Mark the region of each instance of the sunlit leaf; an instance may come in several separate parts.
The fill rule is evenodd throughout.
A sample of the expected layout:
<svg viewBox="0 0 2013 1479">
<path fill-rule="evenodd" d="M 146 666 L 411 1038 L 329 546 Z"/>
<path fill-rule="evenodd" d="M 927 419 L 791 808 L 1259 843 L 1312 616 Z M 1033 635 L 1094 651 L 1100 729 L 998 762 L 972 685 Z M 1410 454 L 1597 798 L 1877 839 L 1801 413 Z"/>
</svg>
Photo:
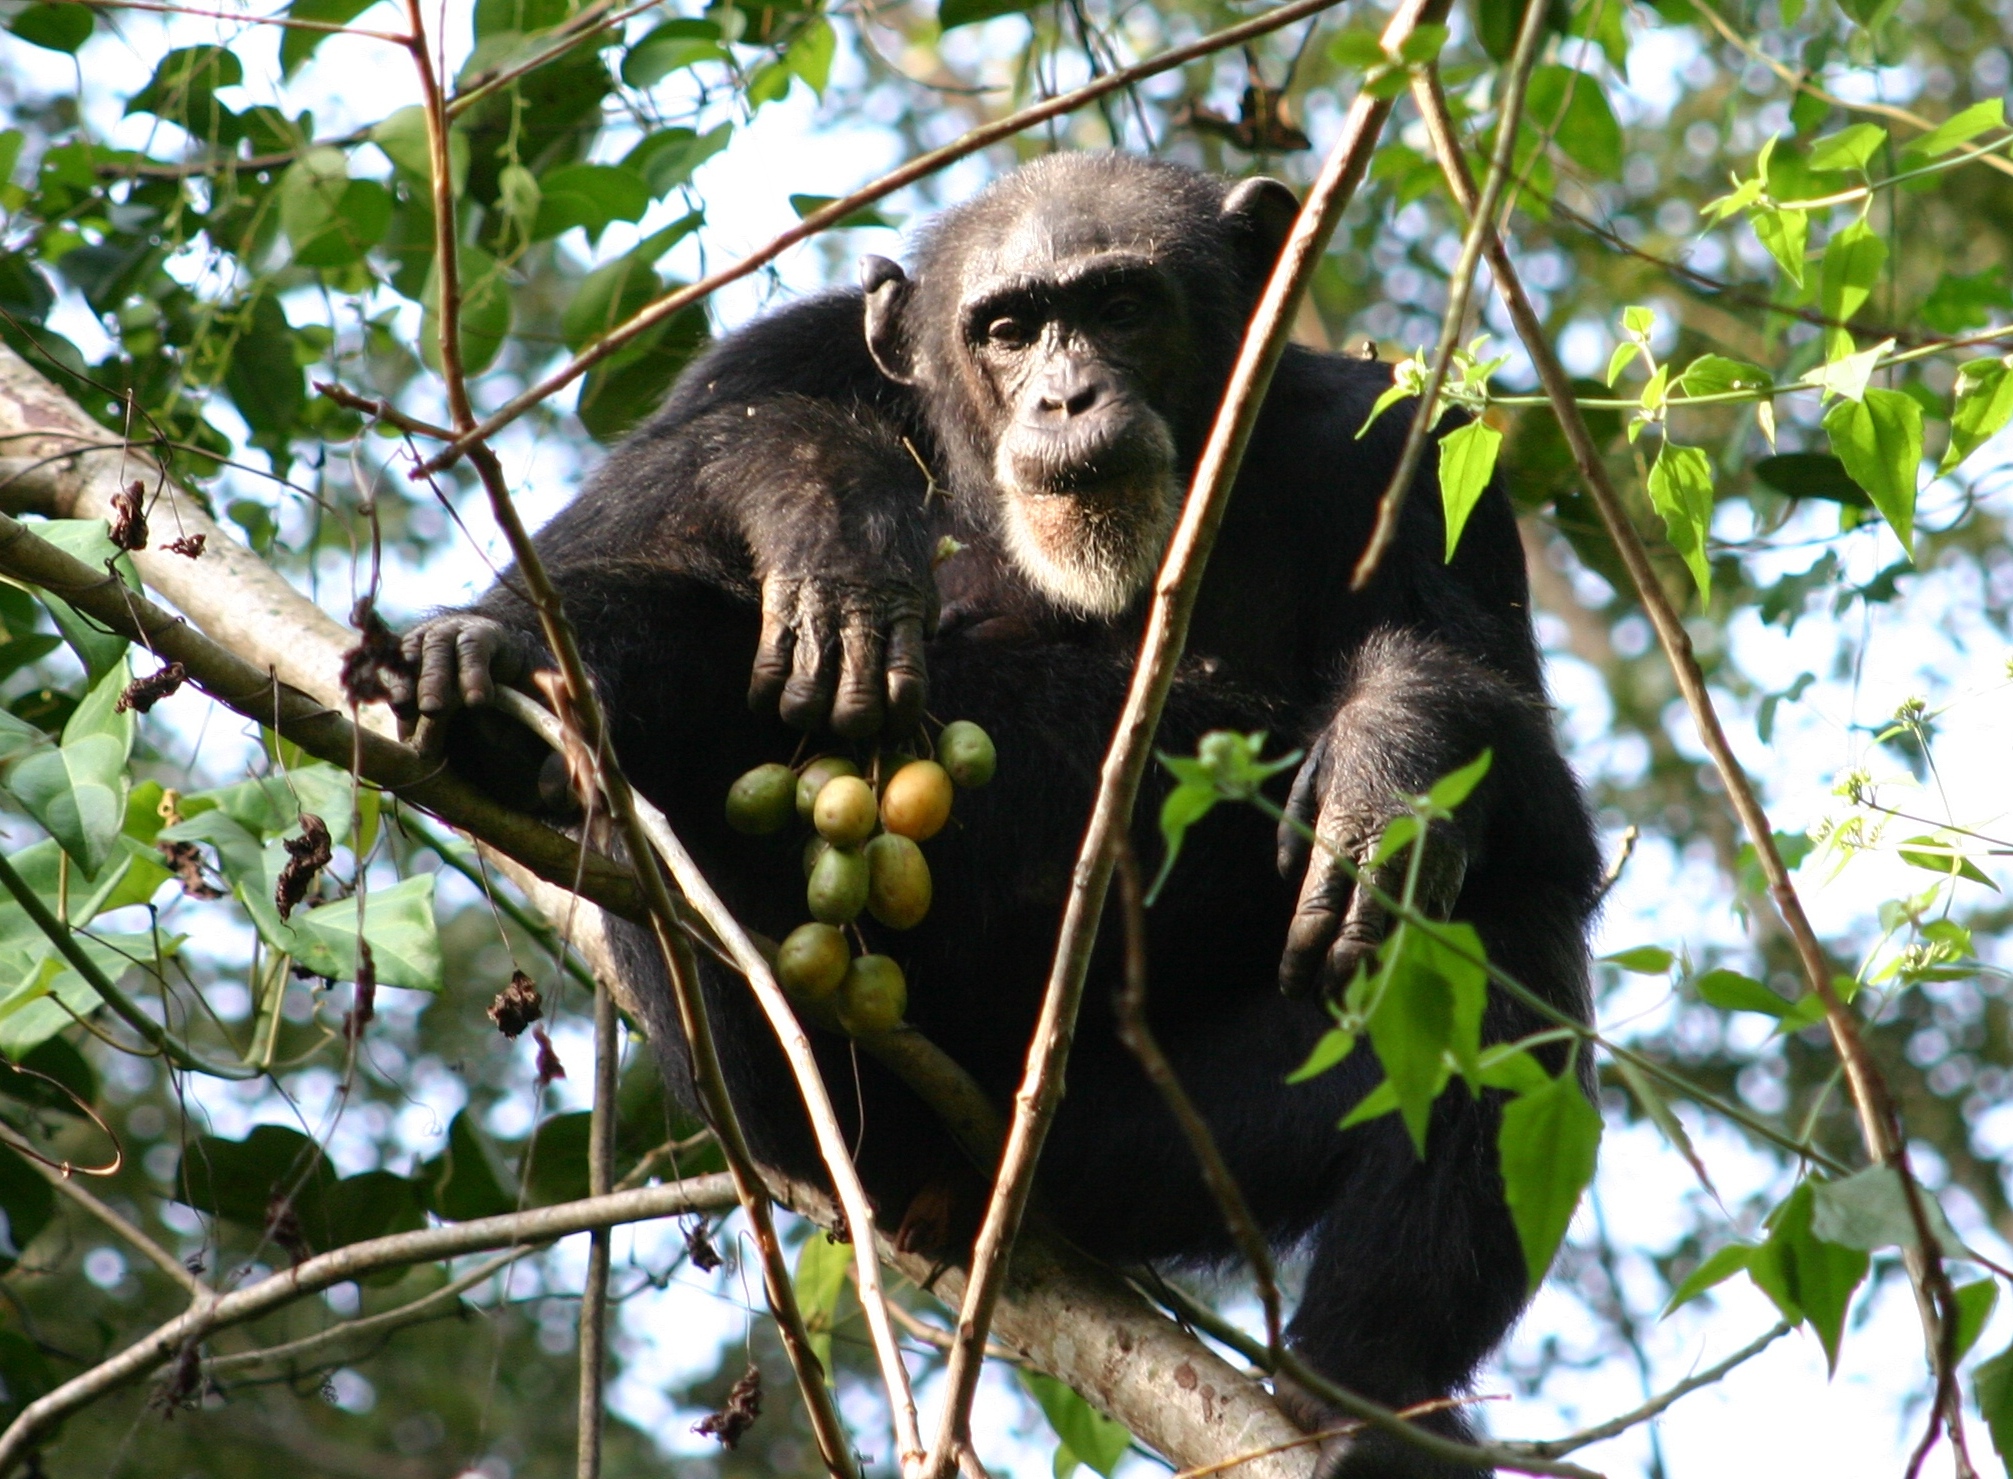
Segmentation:
<svg viewBox="0 0 2013 1479">
<path fill-rule="evenodd" d="M 1439 478 L 1445 526 L 1445 560 L 1451 564 L 1465 523 L 1489 485 L 1503 434 L 1480 418 L 1469 421 L 1441 438 L 1439 445 Z"/>
<path fill-rule="evenodd" d="M 2013 420 L 2013 370 L 2006 359 L 1974 360 L 1960 366 L 1954 388 L 1950 440 L 1938 467 L 1939 476 L 1953 471 L 1974 452 Z"/>
<path fill-rule="evenodd" d="M 1913 560 L 1913 528 L 1918 472 L 1922 456 L 1923 412 L 1915 399 L 1899 391 L 1868 389 L 1860 401 L 1840 400 L 1826 413 L 1823 423 L 1833 449 L 1850 476 L 1864 489 Z"/>
<path fill-rule="evenodd" d="M 1519 1236 L 1530 1289 L 1538 1288 L 1566 1232 L 1581 1194 L 1593 1177 L 1602 1127 L 1600 1113 L 1587 1100 L 1575 1076 L 1566 1072 L 1539 1089 L 1520 1095 L 1504 1107 L 1499 1132 L 1499 1158 L 1506 1200 Z"/>
<path fill-rule="evenodd" d="M 1665 441 L 1649 474 L 1648 489 L 1653 506 L 1664 519 L 1670 542 L 1690 571 L 1703 598 L 1710 597 L 1711 575 L 1706 543 L 1714 506 L 1712 466 L 1702 450 Z"/>
</svg>

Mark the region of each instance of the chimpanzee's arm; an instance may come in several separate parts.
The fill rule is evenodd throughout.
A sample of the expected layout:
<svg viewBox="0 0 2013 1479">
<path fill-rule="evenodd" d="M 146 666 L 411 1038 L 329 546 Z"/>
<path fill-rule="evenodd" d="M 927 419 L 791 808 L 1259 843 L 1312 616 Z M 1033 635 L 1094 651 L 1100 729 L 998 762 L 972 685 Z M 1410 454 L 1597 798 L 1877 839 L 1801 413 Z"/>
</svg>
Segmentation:
<svg viewBox="0 0 2013 1479">
<path fill-rule="evenodd" d="M 541 532 L 536 543 L 562 589 L 615 561 L 690 577 L 760 602 L 763 631 L 749 696 L 756 706 L 778 705 L 785 720 L 808 729 L 826 721 L 848 736 L 913 726 L 925 701 L 922 644 L 937 610 L 926 531 L 926 478 L 867 356 L 833 349 L 850 313 L 850 343 L 859 340 L 858 299 L 815 300 L 726 340 L 688 372 L 662 413 L 609 457 L 577 499 Z M 532 613 L 509 592 L 510 577 L 471 611 L 444 614 L 408 634 L 405 647 L 418 676 L 395 697 L 407 713 L 436 714 L 488 702 L 492 680 L 518 684 L 547 659 Z"/>
</svg>

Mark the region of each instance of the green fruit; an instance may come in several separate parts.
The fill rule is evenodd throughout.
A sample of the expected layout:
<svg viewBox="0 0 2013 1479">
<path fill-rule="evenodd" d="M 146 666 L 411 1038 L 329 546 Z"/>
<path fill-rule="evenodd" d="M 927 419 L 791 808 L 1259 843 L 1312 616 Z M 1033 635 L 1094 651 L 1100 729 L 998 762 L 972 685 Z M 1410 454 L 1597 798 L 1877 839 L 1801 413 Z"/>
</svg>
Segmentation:
<svg viewBox="0 0 2013 1479">
<path fill-rule="evenodd" d="M 838 996 L 837 1015 L 842 1028 L 852 1036 L 873 1036 L 890 1031 L 902 1022 L 906 1008 L 906 983 L 900 966 L 891 958 L 881 955 L 866 955 L 854 959 L 848 967 Z"/>
<path fill-rule="evenodd" d="M 831 846 L 830 842 L 814 833 L 805 843 L 802 853 L 802 867 L 804 876 L 808 880 L 812 874 L 819 859 Z"/>
<path fill-rule="evenodd" d="M 800 1003 L 815 1004 L 830 998 L 841 986 L 852 957 L 845 935 L 837 927 L 822 923 L 807 923 L 794 930 L 780 945 L 775 965 L 776 977 L 787 993 Z"/>
<path fill-rule="evenodd" d="M 735 831 L 748 835 L 770 835 L 780 830 L 792 820 L 797 779 L 788 766 L 771 763 L 755 767 L 742 775 L 731 786 L 726 799 L 726 821 Z"/>
<path fill-rule="evenodd" d="M 884 833 L 869 842 L 863 851 L 869 865 L 869 887 L 867 907 L 875 919 L 894 929 L 910 929 L 927 915 L 932 900 L 932 879 L 921 849 L 913 840 L 895 833 Z"/>
<path fill-rule="evenodd" d="M 811 821 L 816 797 L 830 780 L 839 776 L 858 776 L 858 768 L 852 761 L 836 756 L 826 756 L 814 760 L 807 765 L 798 777 L 795 798 L 796 809 L 799 817 L 806 822 Z"/>
<path fill-rule="evenodd" d="M 931 760 L 914 760 L 902 766 L 886 781 L 881 799 L 880 816 L 885 829 L 920 842 L 935 835 L 949 819 L 953 795 L 952 781 L 942 766 Z"/>
<path fill-rule="evenodd" d="M 856 918 L 866 904 L 869 888 L 869 866 L 864 856 L 855 850 L 830 847 L 819 859 L 812 872 L 807 888 L 807 900 L 810 912 L 816 920 L 829 925 L 845 924 Z"/>
<path fill-rule="evenodd" d="M 955 784 L 963 789 L 984 786 L 994 775 L 997 763 L 996 749 L 989 735 L 977 723 L 959 720 L 946 725 L 938 739 L 936 756 Z"/>
<path fill-rule="evenodd" d="M 828 781 L 817 794 L 813 809 L 813 822 L 819 834 L 835 846 L 851 846 L 865 841 L 874 832 L 877 814 L 876 797 L 867 782 L 857 776 L 837 776 Z"/>
</svg>

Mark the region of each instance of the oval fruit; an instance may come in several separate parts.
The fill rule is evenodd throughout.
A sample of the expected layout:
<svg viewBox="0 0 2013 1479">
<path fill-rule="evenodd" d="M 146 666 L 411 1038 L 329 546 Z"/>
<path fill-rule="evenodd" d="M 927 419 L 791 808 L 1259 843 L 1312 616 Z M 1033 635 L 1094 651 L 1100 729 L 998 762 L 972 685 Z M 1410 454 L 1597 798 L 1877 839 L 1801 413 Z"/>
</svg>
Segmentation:
<svg viewBox="0 0 2013 1479">
<path fill-rule="evenodd" d="M 932 878 L 920 846 L 907 837 L 891 832 L 875 837 L 863 851 L 869 865 L 868 911 L 881 923 L 895 929 L 911 929 L 927 915 L 932 899 Z"/>
<path fill-rule="evenodd" d="M 802 853 L 802 867 L 804 876 L 808 880 L 814 871 L 818 861 L 831 846 L 827 840 L 814 833 L 806 840 Z"/>
<path fill-rule="evenodd" d="M 936 756 L 954 783 L 960 788 L 975 788 L 985 785 L 995 774 L 998 754 L 989 735 L 978 724 L 960 719 L 946 725 L 938 739 Z"/>
<path fill-rule="evenodd" d="M 883 790 L 880 811 L 882 824 L 889 831 L 920 842 L 928 839 L 941 830 L 950 816 L 953 794 L 951 779 L 942 765 L 930 760 L 914 760 L 904 765 L 889 778 Z"/>
<path fill-rule="evenodd" d="M 797 778 L 787 765 L 771 763 L 755 767 L 738 778 L 728 790 L 726 802 L 726 821 L 734 830 L 746 835 L 768 835 L 779 831 L 792 820 Z"/>
<path fill-rule="evenodd" d="M 777 979 L 791 997 L 802 1003 L 815 1004 L 830 998 L 843 984 L 851 958 L 851 951 L 843 933 L 833 925 L 822 923 L 807 923 L 794 930 L 780 945 L 775 965 Z"/>
<path fill-rule="evenodd" d="M 813 822 L 819 834 L 835 846 L 851 846 L 865 841 L 874 831 L 877 812 L 875 796 L 871 787 L 861 777 L 841 775 L 830 779 L 817 794 L 813 809 Z"/>
<path fill-rule="evenodd" d="M 856 918 L 866 904 L 869 886 L 869 865 L 860 852 L 834 846 L 827 849 L 818 859 L 807 886 L 807 902 L 813 918 L 827 925 L 845 924 Z"/>
<path fill-rule="evenodd" d="M 837 999 L 837 1014 L 840 1026 L 853 1036 L 870 1036 L 890 1031 L 902 1022 L 906 1008 L 906 982 L 900 966 L 888 956 L 874 954 L 855 958 L 848 967 Z"/>
<path fill-rule="evenodd" d="M 795 798 L 796 811 L 802 820 L 811 822 L 816 797 L 830 780 L 843 775 L 858 776 L 858 767 L 851 761 L 839 756 L 825 756 L 814 760 L 807 765 L 798 777 Z"/>
</svg>

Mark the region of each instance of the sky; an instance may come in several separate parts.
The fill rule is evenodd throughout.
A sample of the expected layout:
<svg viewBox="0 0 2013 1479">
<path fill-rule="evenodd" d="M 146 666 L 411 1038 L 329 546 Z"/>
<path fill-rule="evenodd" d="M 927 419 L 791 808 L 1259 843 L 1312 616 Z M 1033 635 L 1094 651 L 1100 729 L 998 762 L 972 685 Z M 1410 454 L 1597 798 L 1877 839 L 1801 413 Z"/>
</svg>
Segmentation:
<svg viewBox="0 0 2013 1479">
<path fill-rule="evenodd" d="M 1869 613 L 1865 663 L 1843 678 L 1824 669 L 1841 633 L 1822 605 L 1788 634 L 1744 614 L 1724 635 L 1746 670 L 1779 692 L 1812 667 L 1820 671 L 1800 701 L 1782 706 L 1771 745 L 1762 743 L 1746 706 L 1724 702 L 1735 747 L 1763 790 L 1777 829 L 1795 833 L 1839 812 L 1834 780 L 1860 764 L 1896 783 L 1915 784 L 1871 748 L 1869 727 L 1911 696 L 1963 707 L 1937 753 L 1942 792 L 1917 798 L 1965 825 L 1990 830 L 2013 812 L 2013 771 L 2004 763 L 2013 723 L 2007 651 L 1960 575 L 1944 570 L 1906 584 L 1900 601 Z M 1893 1280 L 1856 1310 L 1835 1375 L 1808 1332 L 1782 1339 L 1736 1377 L 1681 1402 L 1657 1427 L 1670 1474 L 1898 1475 L 1920 1428 L 1920 1334 L 1906 1286 Z M 1661 1322 L 1654 1317 L 1663 1289 L 1645 1255 L 1666 1249 L 1691 1226 L 1690 1204 L 1706 1193 L 1650 1128 L 1611 1122 L 1593 1195 L 1575 1220 L 1574 1243 L 1585 1246 L 1598 1214 L 1618 1249 L 1622 1295 L 1644 1321 L 1654 1390 L 1722 1357 L 1774 1323 L 1774 1309 L 1743 1280 Z M 825 116 L 802 88 L 762 112 L 694 181 L 708 211 L 707 249 L 715 262 L 758 245 L 794 221 L 790 193 L 842 194 L 898 160 L 898 139 L 869 120 Z M 705 1279 L 688 1273 L 622 1304 L 624 1371 L 611 1400 L 673 1453 L 707 1451 L 666 1393 L 715 1366 L 720 1345 L 744 1339 L 751 1272 Z M 1629 1362 L 1561 1363 L 1538 1398 L 1521 1394 L 1513 1375 L 1547 1344 L 1592 1354 L 1600 1335 L 1572 1297 L 1548 1288 L 1481 1384 L 1487 1421 L 1498 1434 L 1547 1437 L 1635 1405 L 1645 1389 Z M 1739 961 L 1747 939 L 1710 860 L 1648 839 L 1636 850 L 1610 899 L 1596 944 L 1603 953 L 1651 942 Z M 378 42 L 334 37 L 290 91 L 331 132 L 416 100 L 404 67 Z M 140 143 L 149 119 L 118 119 L 118 100 L 139 90 L 164 43 L 217 39 L 218 23 L 123 15 L 124 41 L 101 37 L 86 53 L 95 118 L 121 142 Z M 1563 730 L 1581 774 L 1628 778 L 1647 758 L 1612 738 L 1600 679 L 1568 654 L 1556 626 L 1542 626 Z M 1917 883 L 1899 864 L 1861 858 L 1832 877 L 1834 861 L 1816 856 L 1798 875 L 1820 934 L 1862 930 L 1872 903 Z M 1030 1479 L 1047 1473 L 1052 1440 L 1003 1372 L 993 1370 L 978 1410 L 980 1449 L 995 1472 Z M 472 520 L 474 537 L 420 570 L 394 570 L 386 594 L 410 613 L 482 590 L 504 546 L 486 520 Z M 1644 28 L 1632 54 L 1620 109 L 1650 123 L 1670 109 L 1699 53 L 1690 34 Z M 581 452 L 512 433 L 504 451 L 523 508 L 535 523 L 562 505 L 582 470 Z M 1683 1115 L 1727 1205 L 1786 1182 L 1725 1127 Z M 412 1103 L 393 1128 L 411 1159 L 432 1154 L 460 1100 L 455 1076 L 424 1063 L 413 1066 Z M 716 321 L 727 328 L 757 314 L 772 296 L 824 286 L 829 256 L 817 247 L 785 253 L 774 281 L 743 281 L 714 298 Z M 1662 978 L 1629 977 L 1605 998 L 1603 1028 L 1622 1039 L 1663 1027 L 1678 1004 Z M 231 1135 L 288 1112 L 244 1089 L 205 1083 L 198 1097 L 215 1133 Z M 68 60 L 0 37 L 0 67 L 23 89 L 59 91 L 75 84 Z M 277 31 L 253 28 L 238 43 L 253 101 L 267 100 L 277 79 Z M 619 1234 L 616 1267 L 663 1268 L 678 1246 L 675 1228 L 639 1228 Z M 520 1265 L 511 1291 L 578 1288 L 585 1242 L 573 1239 L 541 1269 Z M 1575 1457 L 1614 1476 L 1643 1472 L 1648 1442 L 1642 1429 Z M 1847 545 L 1848 577 L 1865 580 L 1899 553 L 1888 534 L 1872 530 Z M 1994 1258 L 2013 1259 L 1962 1196 L 1945 1198 L 1958 1231 Z M 1605 326 L 1584 324 L 1565 345 L 1578 370 L 1604 363 L 1613 338 Z M 319 1072 L 293 1085 L 310 1118 L 334 1117 L 334 1076 Z M 1815 558 L 1796 538 L 1825 531 L 1791 524 L 1766 562 L 1786 574 Z M 93 351 L 100 331 L 72 294 L 54 324 Z M 599 250 L 614 255 L 677 212 L 668 204 L 635 227 L 611 227 Z M 335 1160 L 370 1155 L 370 1124 L 337 1126 Z M 2013 1302 L 2005 1301 L 1978 1347 L 1991 1354 L 2013 1338 Z M 577 1062 L 589 1056 L 584 1023 L 561 1023 L 560 1051 Z M 892 232 L 850 232 L 849 250 L 897 254 Z M 502 1107 L 491 1125 L 500 1134 L 523 1133 L 529 1099 Z M 370 1401 L 367 1377 L 349 1374 L 340 1391 L 353 1406 Z M 231 733 L 211 733 L 206 763 L 229 765 Z M 1333 110 L 1309 110 L 1317 150 L 1336 126 Z M 1725 507 L 1714 532 L 1742 538 L 1743 509 Z M 1905 100 L 1915 81 L 1886 73 L 1869 83 Z M 553 1108 L 580 1107 L 581 1074 L 558 1088 Z M 1745 1017 L 1732 1030 L 1759 1051 L 1766 1025 Z M 1925 521 L 1950 504 L 1948 488 L 1924 492 Z M 1686 719 L 1671 724 L 1687 754 L 1704 759 Z M 2013 1110 L 1979 1132 L 2013 1141 Z M 565 1339 L 569 1305 L 554 1302 L 554 1339 Z M 2003 465 L 2012 449 L 2004 437 L 1980 458 Z M 979 180 L 974 164 L 951 183 L 954 196 Z M 699 268 L 692 255 L 666 265 L 687 277 Z M 1127 1479 L 1157 1466 L 1127 1459 Z M 900 218 L 915 204 L 897 195 L 890 212 Z M 926 1431 L 937 1394 L 923 1389 Z M 1940 1452 L 1925 1473 L 1951 1472 Z"/>
</svg>

